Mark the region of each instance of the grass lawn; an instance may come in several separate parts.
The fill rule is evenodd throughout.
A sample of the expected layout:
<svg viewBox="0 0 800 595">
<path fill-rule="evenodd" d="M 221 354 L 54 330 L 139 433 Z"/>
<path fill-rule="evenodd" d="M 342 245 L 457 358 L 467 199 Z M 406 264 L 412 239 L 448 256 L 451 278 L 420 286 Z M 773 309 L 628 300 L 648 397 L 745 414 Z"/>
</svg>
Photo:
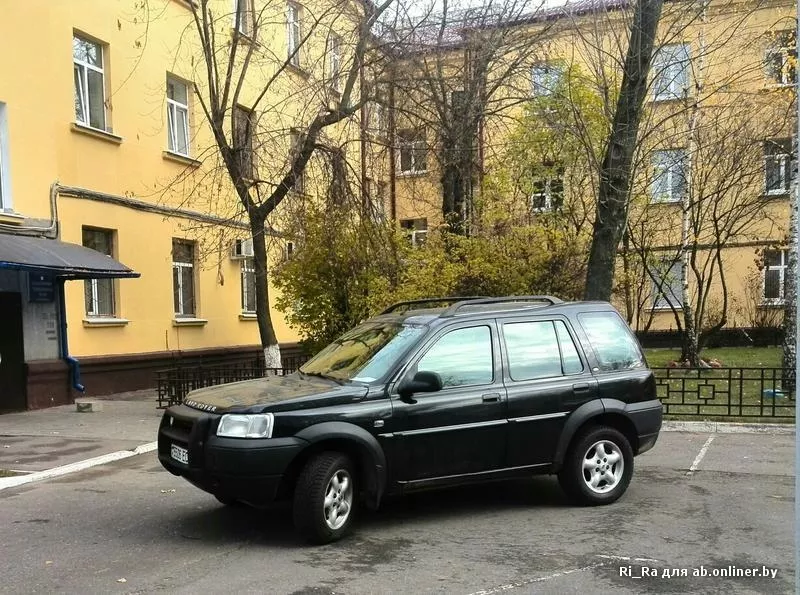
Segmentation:
<svg viewBox="0 0 800 595">
<path fill-rule="evenodd" d="M 776 368 L 782 366 L 782 347 L 737 347 L 709 348 L 701 351 L 701 357 L 705 359 L 717 358 L 725 367 L 736 368 Z M 644 349 L 650 367 L 666 367 L 669 362 L 678 360 L 680 356 L 680 349 Z"/>
</svg>

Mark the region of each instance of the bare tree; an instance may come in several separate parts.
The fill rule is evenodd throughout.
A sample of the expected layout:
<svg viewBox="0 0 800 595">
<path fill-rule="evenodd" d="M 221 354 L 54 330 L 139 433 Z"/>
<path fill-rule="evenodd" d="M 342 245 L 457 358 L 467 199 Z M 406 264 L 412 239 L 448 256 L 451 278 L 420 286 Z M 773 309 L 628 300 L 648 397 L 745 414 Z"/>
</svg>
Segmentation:
<svg viewBox="0 0 800 595">
<path fill-rule="evenodd" d="M 295 7 L 287 11 L 286 2 L 268 1 L 254 8 L 252 2 L 238 1 L 234 12 L 214 12 L 223 5 L 213 0 L 197 0 L 188 3 L 192 12 L 192 25 L 184 32 L 183 43 L 192 55 L 197 57 L 194 93 L 211 135 L 212 145 L 203 152 L 205 166 L 198 175 L 201 180 L 187 176 L 189 182 L 226 179 L 211 192 L 223 196 L 223 188 L 232 186 L 237 201 L 233 205 L 223 199 L 216 208 L 230 213 L 243 212 L 253 241 L 257 322 L 267 367 L 280 367 L 280 354 L 268 304 L 266 222 L 286 198 L 305 195 L 304 181 L 315 154 L 337 143 L 331 138 L 353 124 L 374 88 L 362 77 L 365 66 L 381 62 L 382 52 L 376 51 L 375 27 L 394 0 L 383 0 L 376 5 L 349 0 L 336 0 L 303 9 L 302 17 Z M 274 31 L 286 31 L 287 45 L 282 44 L 283 34 L 275 38 Z M 358 132 L 350 132 L 350 138 L 358 138 Z"/>
</svg>

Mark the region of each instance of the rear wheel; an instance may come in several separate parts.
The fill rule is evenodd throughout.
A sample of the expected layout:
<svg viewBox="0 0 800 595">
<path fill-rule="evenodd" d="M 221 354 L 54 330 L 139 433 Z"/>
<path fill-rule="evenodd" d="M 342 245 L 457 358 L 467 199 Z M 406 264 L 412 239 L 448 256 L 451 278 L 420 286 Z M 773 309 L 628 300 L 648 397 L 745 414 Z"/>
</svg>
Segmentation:
<svg viewBox="0 0 800 595">
<path fill-rule="evenodd" d="M 614 428 L 605 426 L 591 428 L 583 432 L 574 439 L 566 456 L 558 478 L 563 490 L 574 500 L 581 504 L 588 505 L 610 504 L 621 497 L 629 485 L 633 472 L 633 452 L 629 442 L 623 434 Z"/>
<path fill-rule="evenodd" d="M 336 452 L 324 452 L 309 460 L 298 477 L 294 493 L 293 514 L 295 527 L 306 540 L 318 544 L 328 543 L 339 539 L 349 530 L 353 517 L 356 490 L 354 466 L 351 460 L 346 455 Z"/>
</svg>

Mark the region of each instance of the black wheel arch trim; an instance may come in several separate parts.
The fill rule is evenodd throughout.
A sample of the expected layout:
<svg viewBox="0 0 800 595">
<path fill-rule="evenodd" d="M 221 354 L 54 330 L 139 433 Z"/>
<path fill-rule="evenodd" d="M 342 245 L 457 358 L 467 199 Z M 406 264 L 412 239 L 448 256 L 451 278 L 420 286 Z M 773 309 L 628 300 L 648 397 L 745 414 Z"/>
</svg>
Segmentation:
<svg viewBox="0 0 800 595">
<path fill-rule="evenodd" d="M 382 448 L 376 438 L 366 430 L 354 424 L 338 421 L 331 421 L 317 424 L 308 427 L 295 434 L 296 438 L 304 439 L 310 444 L 297 456 L 302 456 L 307 449 L 321 442 L 329 440 L 339 440 L 351 442 L 357 446 L 361 459 L 360 463 L 366 473 L 364 483 L 369 505 L 374 507 L 378 506 L 386 488 L 387 476 L 386 458 Z"/>
<path fill-rule="evenodd" d="M 558 442 L 553 460 L 553 466 L 556 471 L 562 466 L 568 448 L 576 432 L 588 421 L 593 418 L 604 414 L 605 410 L 602 400 L 596 399 L 585 403 L 572 412 L 568 417 L 565 423 Z"/>
</svg>

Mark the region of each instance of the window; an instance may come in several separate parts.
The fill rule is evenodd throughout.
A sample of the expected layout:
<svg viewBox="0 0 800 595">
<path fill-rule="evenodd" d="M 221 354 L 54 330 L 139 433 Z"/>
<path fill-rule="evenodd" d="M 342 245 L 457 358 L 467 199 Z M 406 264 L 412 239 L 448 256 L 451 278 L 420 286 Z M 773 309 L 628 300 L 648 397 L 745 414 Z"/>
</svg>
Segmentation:
<svg viewBox="0 0 800 595">
<path fill-rule="evenodd" d="M 168 133 L 168 151 L 186 156 L 189 156 L 189 127 L 188 104 L 188 88 L 186 84 L 168 76 L 167 83 L 167 111 Z"/>
<path fill-rule="evenodd" d="M 682 308 L 682 286 L 681 263 L 665 261 L 653 271 L 652 289 L 653 303 L 653 309 L 661 309 Z"/>
<path fill-rule="evenodd" d="M 300 67 L 301 24 L 301 14 L 300 7 L 293 3 L 288 3 L 287 8 L 287 46 L 288 52 L 287 57 L 290 64 L 298 68 Z"/>
<path fill-rule="evenodd" d="M 787 139 L 767 140 L 764 144 L 764 161 L 765 193 L 769 195 L 777 195 L 787 194 L 790 188 L 793 172 L 793 153 L 791 140 Z"/>
<path fill-rule="evenodd" d="M 303 140 L 303 136 L 299 130 L 291 129 L 290 132 L 290 158 L 294 158 L 301 149 Z M 305 169 L 298 173 L 294 186 L 295 191 L 301 194 L 305 192 Z"/>
<path fill-rule="evenodd" d="M 557 210 L 562 206 L 564 189 L 563 182 L 563 178 L 559 175 L 558 177 L 554 177 L 533 181 L 533 191 L 530 198 L 530 209 L 532 213 L 551 211 Z"/>
<path fill-rule="evenodd" d="M 195 244 L 189 241 L 173 239 L 172 244 L 173 274 L 174 308 L 175 317 L 194 317 L 196 313 L 195 302 L 194 272 L 195 250 Z"/>
<path fill-rule="evenodd" d="M 403 219 L 399 221 L 401 229 L 406 230 L 410 242 L 413 247 L 418 247 L 424 244 L 427 236 L 428 227 L 427 222 L 427 218 L 419 218 L 417 219 Z"/>
<path fill-rule="evenodd" d="M 254 262 L 254 258 L 246 258 L 241 261 L 241 283 L 242 289 L 241 293 L 242 301 L 242 312 L 248 314 L 254 314 L 256 311 L 256 278 Z"/>
<path fill-rule="evenodd" d="M 560 82 L 562 75 L 562 68 L 552 65 L 542 64 L 532 66 L 531 73 L 531 87 L 532 97 L 548 97 L 554 94 Z"/>
<path fill-rule="evenodd" d="M 452 331 L 439 338 L 436 342 L 418 362 L 416 367 L 417 371 L 429 371 L 437 373 L 442 377 L 443 387 L 452 387 L 489 384 L 493 381 L 493 356 L 490 327 L 485 326 L 465 328 Z"/>
<path fill-rule="evenodd" d="M 788 250 L 765 250 L 764 255 L 764 277 L 763 296 L 765 304 L 771 304 L 782 305 L 785 299 L 787 284 L 789 281 L 787 273 L 788 257 Z"/>
<path fill-rule="evenodd" d="M 330 78 L 330 84 L 332 89 L 337 93 L 341 91 L 340 84 L 341 86 L 341 63 L 342 59 L 341 52 L 341 38 L 336 35 L 330 35 L 328 41 L 328 51 Z"/>
<path fill-rule="evenodd" d="M 380 137 L 385 137 L 388 130 L 388 117 L 386 104 L 376 101 L 370 101 L 367 105 L 367 131 Z"/>
<path fill-rule="evenodd" d="M 690 49 L 689 44 L 674 44 L 661 47 L 655 54 L 652 66 L 653 74 L 653 97 L 655 101 L 678 99 L 686 97 L 689 89 Z"/>
<path fill-rule="evenodd" d="M 12 210 L 9 157 L 9 145 L 6 104 L 0 101 L 0 211 Z"/>
<path fill-rule="evenodd" d="M 397 131 L 399 155 L 398 168 L 401 173 L 424 173 L 427 169 L 427 144 L 424 130 L 407 130 Z"/>
<path fill-rule="evenodd" d="M 625 369 L 639 368 L 644 366 L 644 360 L 637 341 L 624 321 L 614 312 L 579 313 L 579 319 L 588 337 L 596 357 L 598 366 L 601 371 L 611 371 Z"/>
<path fill-rule="evenodd" d="M 248 37 L 252 37 L 254 32 L 254 13 L 252 0 L 235 0 L 235 24 L 234 26 L 237 32 Z"/>
<path fill-rule="evenodd" d="M 112 317 L 116 316 L 113 279 L 90 279 L 84 281 L 86 315 L 92 317 Z M 113 230 L 89 228 L 83 227 L 82 232 L 82 245 L 108 256 L 113 256 L 113 238 L 114 234 Z"/>
<path fill-rule="evenodd" d="M 686 171 L 686 151 L 682 149 L 675 149 L 671 150 L 663 150 L 655 152 L 652 159 L 653 167 L 653 178 L 651 186 L 651 202 L 678 202 L 682 200 L 687 192 Z"/>
<path fill-rule="evenodd" d="M 561 354 L 563 373 L 567 375 L 579 373 L 583 371 L 583 366 L 575 344 L 564 322 L 556 320 L 555 324 L 558 337 Z"/>
<path fill-rule="evenodd" d="M 284 258 L 287 262 L 292 259 L 294 254 L 295 246 L 294 242 L 290 241 L 287 241 L 284 248 Z"/>
<path fill-rule="evenodd" d="M 75 118 L 78 123 L 105 131 L 106 127 L 105 92 L 103 47 L 97 43 L 74 35 L 73 40 L 73 51 L 75 98 Z"/>
<path fill-rule="evenodd" d="M 250 179 L 254 177 L 253 141 L 254 115 L 252 111 L 240 106 L 234 106 L 234 127 L 233 134 L 234 148 L 241 172 L 244 177 Z"/>
<path fill-rule="evenodd" d="M 553 321 L 539 321 L 535 322 L 511 323 L 503 324 L 503 332 L 508 355 L 509 374 L 512 380 L 520 381 L 561 376 L 563 372 L 559 348 L 561 341 L 557 336 Z M 571 339 L 567 333 L 566 338 L 571 344 Z M 571 348 L 575 353 L 574 343 Z"/>
<path fill-rule="evenodd" d="M 373 200 L 374 208 L 377 215 L 380 219 L 385 219 L 386 215 L 385 203 L 387 183 L 384 181 L 377 181 L 375 193 Z"/>
<path fill-rule="evenodd" d="M 792 85 L 795 83 L 797 54 L 796 45 L 796 35 L 795 31 L 780 31 L 775 34 L 775 39 L 771 47 L 766 51 L 765 58 L 766 73 L 771 83 L 782 85 Z"/>
</svg>

